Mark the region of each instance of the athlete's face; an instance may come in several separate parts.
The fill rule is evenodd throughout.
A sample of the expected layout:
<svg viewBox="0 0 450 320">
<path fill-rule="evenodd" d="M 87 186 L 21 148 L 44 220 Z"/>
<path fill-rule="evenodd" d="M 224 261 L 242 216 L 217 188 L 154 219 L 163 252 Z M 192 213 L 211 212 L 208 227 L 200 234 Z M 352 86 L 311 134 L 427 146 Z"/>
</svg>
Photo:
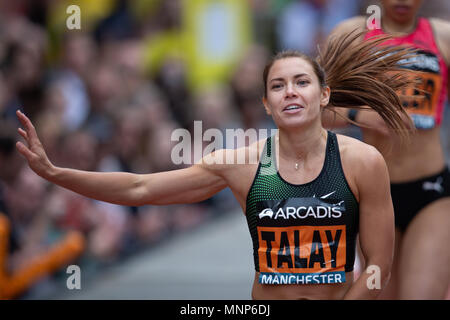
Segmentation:
<svg viewBox="0 0 450 320">
<path fill-rule="evenodd" d="M 407 23 L 413 21 L 418 13 L 423 0 L 381 0 L 384 10 L 385 17 L 394 21 L 398 23 Z"/>
<path fill-rule="evenodd" d="M 320 86 L 318 78 L 311 64 L 303 58 L 295 57 L 290 57 L 275 61 L 268 74 L 266 97 L 262 99 L 267 113 L 272 116 L 277 126 L 287 128 L 292 127 L 296 127 L 316 121 L 320 121 L 321 111 L 321 107 L 328 105 L 330 91 L 328 87 L 324 88 Z"/>
</svg>

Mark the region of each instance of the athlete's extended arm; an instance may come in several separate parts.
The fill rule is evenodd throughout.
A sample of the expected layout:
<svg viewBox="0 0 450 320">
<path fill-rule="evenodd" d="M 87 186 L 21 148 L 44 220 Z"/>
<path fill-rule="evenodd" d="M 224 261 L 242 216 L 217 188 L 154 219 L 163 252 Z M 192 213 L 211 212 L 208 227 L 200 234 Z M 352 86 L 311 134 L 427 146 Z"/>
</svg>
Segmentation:
<svg viewBox="0 0 450 320">
<path fill-rule="evenodd" d="M 147 204 L 160 205 L 182 203 L 192 203 L 207 199 L 227 186 L 225 180 L 210 166 L 199 164 L 183 169 L 150 174 L 137 174 L 118 172 L 105 173 L 101 172 L 91 172 L 59 167 L 53 165 L 48 158 L 31 121 L 22 113 L 18 110 L 17 115 L 24 129 L 18 128 L 20 134 L 25 140 L 27 145 L 21 142 L 16 142 L 17 149 L 26 159 L 31 169 L 46 180 L 90 198 L 121 205 L 136 206 Z"/>
<path fill-rule="evenodd" d="M 364 159 L 360 159 L 358 165 L 354 165 L 355 175 L 359 194 L 360 214 L 359 233 L 361 248 L 366 263 L 364 270 L 358 279 L 352 286 L 346 294 L 344 299 L 375 299 L 386 285 L 389 279 L 393 256 L 394 242 L 394 214 L 392 201 L 390 193 L 389 176 L 386 164 L 382 156 L 375 148 L 367 146 L 368 152 L 365 152 Z"/>
</svg>

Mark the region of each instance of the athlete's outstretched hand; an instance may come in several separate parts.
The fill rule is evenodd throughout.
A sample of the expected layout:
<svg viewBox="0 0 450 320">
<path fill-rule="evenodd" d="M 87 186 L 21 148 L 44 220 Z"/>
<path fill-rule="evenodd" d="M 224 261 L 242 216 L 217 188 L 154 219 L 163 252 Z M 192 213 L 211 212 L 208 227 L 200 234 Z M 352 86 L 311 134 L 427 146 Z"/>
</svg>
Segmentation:
<svg viewBox="0 0 450 320">
<path fill-rule="evenodd" d="M 35 130 L 34 126 L 27 116 L 17 109 L 16 114 L 24 129 L 18 127 L 18 133 L 26 140 L 27 145 L 21 142 L 17 142 L 16 146 L 18 150 L 26 159 L 31 169 L 39 175 L 45 179 L 50 173 L 53 167 L 52 163 L 50 162 L 40 141 Z"/>
</svg>

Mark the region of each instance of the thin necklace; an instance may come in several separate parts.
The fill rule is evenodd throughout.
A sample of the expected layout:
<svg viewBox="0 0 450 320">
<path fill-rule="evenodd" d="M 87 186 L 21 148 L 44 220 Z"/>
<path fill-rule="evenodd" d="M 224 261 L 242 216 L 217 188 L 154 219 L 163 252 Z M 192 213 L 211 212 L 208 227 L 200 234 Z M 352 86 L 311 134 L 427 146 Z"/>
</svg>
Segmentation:
<svg viewBox="0 0 450 320">
<path fill-rule="evenodd" d="M 299 163 L 297 162 L 296 161 L 294 166 L 295 170 L 298 170 L 299 168 Z M 276 139 L 279 147 L 279 135 L 276 135 Z"/>
<path fill-rule="evenodd" d="M 295 170 L 299 170 L 299 162 L 295 162 L 294 166 Z M 276 136 L 276 138 L 278 146 L 279 146 L 279 132 Z"/>
</svg>

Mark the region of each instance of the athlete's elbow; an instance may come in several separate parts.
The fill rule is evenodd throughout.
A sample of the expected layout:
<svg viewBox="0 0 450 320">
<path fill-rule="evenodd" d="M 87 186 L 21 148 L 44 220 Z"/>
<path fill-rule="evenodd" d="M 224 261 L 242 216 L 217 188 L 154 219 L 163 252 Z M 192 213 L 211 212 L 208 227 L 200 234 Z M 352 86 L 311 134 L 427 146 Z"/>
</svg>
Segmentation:
<svg viewBox="0 0 450 320">
<path fill-rule="evenodd" d="M 147 185 L 146 180 L 143 176 L 137 175 L 133 182 L 133 186 L 130 188 L 129 195 L 126 200 L 129 206 L 139 206 L 155 204 L 156 198 L 149 189 Z"/>
</svg>

